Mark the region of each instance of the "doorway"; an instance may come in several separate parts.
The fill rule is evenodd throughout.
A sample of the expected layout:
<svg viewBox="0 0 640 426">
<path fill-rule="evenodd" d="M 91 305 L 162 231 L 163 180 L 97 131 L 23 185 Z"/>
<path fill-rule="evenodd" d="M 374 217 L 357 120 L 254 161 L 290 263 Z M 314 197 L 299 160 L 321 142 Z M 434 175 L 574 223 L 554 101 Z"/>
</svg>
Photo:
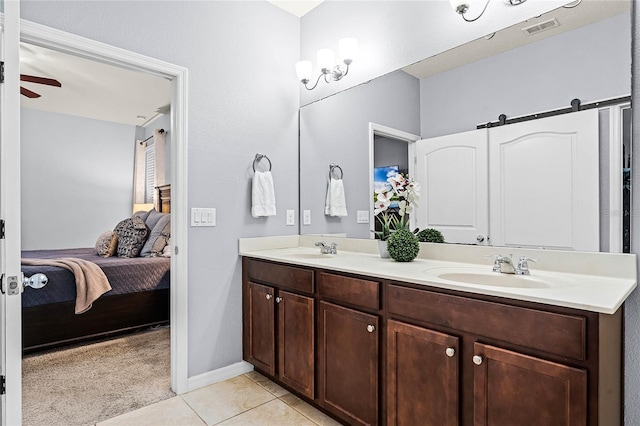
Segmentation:
<svg viewBox="0 0 640 426">
<path fill-rule="evenodd" d="M 415 142 L 419 140 L 420 136 L 379 124 L 370 122 L 369 127 L 369 191 L 371 195 L 370 199 L 374 201 L 374 196 L 376 185 L 376 175 L 386 175 L 393 172 L 407 174 L 413 177 L 415 162 Z M 369 222 L 373 224 L 374 230 L 379 231 L 380 224 L 374 214 L 374 207 L 372 203 L 369 209 L 370 213 Z M 411 228 L 414 228 L 413 218 L 411 218 Z M 372 233 L 370 238 L 375 238 L 375 233 Z"/>
<path fill-rule="evenodd" d="M 172 207 L 171 224 L 172 231 L 171 246 L 170 299 L 171 351 L 171 389 L 178 394 L 187 392 L 187 232 L 188 228 L 186 203 L 187 185 L 186 165 L 187 161 L 187 147 L 186 132 L 187 106 L 186 102 L 187 72 L 185 68 L 117 48 L 27 21 L 22 21 L 21 26 L 21 41 L 35 45 L 131 70 L 139 71 L 170 79 L 171 95 L 170 127 L 171 137 L 170 145 L 171 155 L 172 185 L 171 203 Z"/>
</svg>

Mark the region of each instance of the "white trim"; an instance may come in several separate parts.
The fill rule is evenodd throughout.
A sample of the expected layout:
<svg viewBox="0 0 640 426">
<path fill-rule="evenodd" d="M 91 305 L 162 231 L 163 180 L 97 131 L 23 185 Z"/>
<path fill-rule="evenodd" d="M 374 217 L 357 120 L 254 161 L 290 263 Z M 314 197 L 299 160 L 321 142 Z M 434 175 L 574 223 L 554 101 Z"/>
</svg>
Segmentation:
<svg viewBox="0 0 640 426">
<path fill-rule="evenodd" d="M 171 330 L 171 387 L 178 395 L 188 390 L 188 312 L 187 237 L 188 233 L 187 208 L 187 84 L 188 69 L 182 67 L 62 31 L 31 22 L 22 20 L 21 37 L 23 41 L 94 60 L 171 79 L 171 135 L 172 169 L 171 226 L 174 231 L 172 236 L 173 252 L 171 259 L 170 312 Z"/>
<path fill-rule="evenodd" d="M 195 376 L 190 377 L 188 380 L 188 392 L 197 389 L 235 377 L 249 372 L 254 370 L 254 366 L 246 361 L 241 361 L 219 369 L 214 370 Z"/>
<path fill-rule="evenodd" d="M 415 164 L 414 162 L 415 154 L 415 142 L 421 139 L 420 136 L 386 126 L 371 122 L 369 122 L 369 192 L 373 197 L 374 187 L 373 173 L 374 165 L 374 146 L 375 136 L 378 135 L 403 141 L 408 143 L 408 153 L 409 175 L 413 177 Z M 373 205 L 369 205 L 369 223 L 375 227 L 374 221 L 375 219 Z M 411 228 L 415 228 L 414 218 L 411 218 Z M 371 233 L 370 239 L 375 238 L 375 234 Z"/>
<path fill-rule="evenodd" d="M 622 110 L 630 107 L 629 102 L 608 107 L 609 111 L 609 252 L 616 253 L 621 253 L 623 249 L 622 235 L 623 229 L 623 166 L 622 162 L 623 158 L 622 154 L 623 150 L 623 115 Z"/>
</svg>

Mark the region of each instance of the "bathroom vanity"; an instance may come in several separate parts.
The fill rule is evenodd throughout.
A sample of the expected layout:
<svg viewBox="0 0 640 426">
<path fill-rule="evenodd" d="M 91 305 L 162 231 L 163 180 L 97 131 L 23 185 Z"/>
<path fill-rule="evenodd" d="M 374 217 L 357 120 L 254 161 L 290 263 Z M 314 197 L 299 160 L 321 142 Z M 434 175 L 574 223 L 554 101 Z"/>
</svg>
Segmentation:
<svg viewBox="0 0 640 426">
<path fill-rule="evenodd" d="M 374 241 L 345 239 L 339 242 L 337 255 L 322 254 L 312 245 L 318 238 L 296 236 L 240 240 L 240 253 L 243 257 L 243 358 L 254 365 L 256 369 L 346 424 L 473 425 L 621 425 L 622 407 L 622 303 L 636 286 L 635 256 L 597 253 L 549 252 L 513 249 L 514 253 L 540 258 L 536 266 L 547 264 L 548 270 L 531 266 L 531 276 L 507 275 L 492 271 L 492 262 L 483 255 L 500 253 L 501 248 L 460 247 L 428 244 L 421 246 L 421 257 L 407 264 L 379 258 Z"/>
</svg>

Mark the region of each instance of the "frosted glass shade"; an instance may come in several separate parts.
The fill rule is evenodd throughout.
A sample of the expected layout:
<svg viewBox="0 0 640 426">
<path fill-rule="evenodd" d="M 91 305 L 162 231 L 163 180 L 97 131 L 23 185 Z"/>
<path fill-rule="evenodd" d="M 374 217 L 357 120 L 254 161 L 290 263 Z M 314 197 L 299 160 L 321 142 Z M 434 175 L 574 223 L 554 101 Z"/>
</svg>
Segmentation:
<svg viewBox="0 0 640 426">
<path fill-rule="evenodd" d="M 297 76 L 300 81 L 304 81 L 304 80 L 308 81 L 311 79 L 312 71 L 312 65 L 311 61 L 304 60 L 296 63 L 295 66 Z"/>
<path fill-rule="evenodd" d="M 318 50 L 317 55 L 318 64 L 321 69 L 330 69 L 334 67 L 335 63 L 335 54 L 333 50 L 325 48 Z"/>
<path fill-rule="evenodd" d="M 357 54 L 358 48 L 358 40 L 354 38 L 344 38 L 339 41 L 339 50 L 340 60 L 344 62 L 352 62 L 355 58 Z"/>
</svg>

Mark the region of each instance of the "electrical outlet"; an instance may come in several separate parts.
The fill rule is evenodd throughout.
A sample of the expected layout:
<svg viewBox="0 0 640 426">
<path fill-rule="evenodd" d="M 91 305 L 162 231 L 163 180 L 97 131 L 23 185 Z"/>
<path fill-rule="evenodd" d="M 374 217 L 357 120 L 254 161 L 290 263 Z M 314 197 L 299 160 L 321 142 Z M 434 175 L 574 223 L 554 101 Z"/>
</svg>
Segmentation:
<svg viewBox="0 0 640 426">
<path fill-rule="evenodd" d="M 357 223 L 362 224 L 370 223 L 369 222 L 369 211 L 357 211 Z"/>
<path fill-rule="evenodd" d="M 287 226 L 291 226 L 295 225 L 295 210 L 287 210 L 286 213 L 286 224 Z"/>
<path fill-rule="evenodd" d="M 303 225 L 310 225 L 311 223 L 311 210 L 304 210 L 303 213 Z"/>
</svg>

